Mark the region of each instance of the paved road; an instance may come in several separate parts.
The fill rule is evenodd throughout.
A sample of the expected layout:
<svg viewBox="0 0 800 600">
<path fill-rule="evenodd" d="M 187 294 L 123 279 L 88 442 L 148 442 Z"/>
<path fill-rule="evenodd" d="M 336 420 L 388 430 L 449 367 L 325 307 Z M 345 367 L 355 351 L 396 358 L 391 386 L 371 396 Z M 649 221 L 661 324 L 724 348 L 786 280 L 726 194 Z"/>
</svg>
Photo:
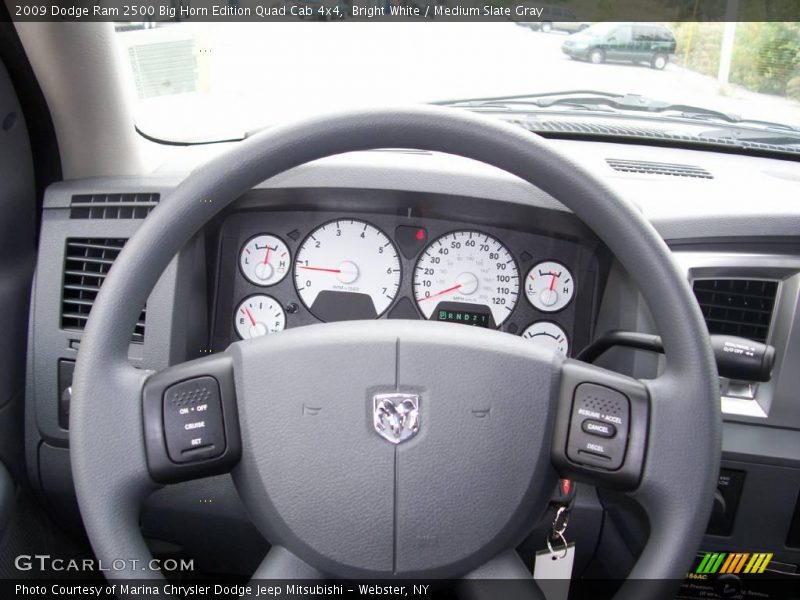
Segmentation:
<svg viewBox="0 0 800 600">
<path fill-rule="evenodd" d="M 185 99 L 178 114 L 172 109 L 162 110 L 153 125 L 177 130 L 197 131 L 197 118 L 218 127 L 230 125 L 243 129 L 282 118 L 340 108 L 374 105 L 390 105 L 443 99 L 581 89 L 637 93 L 654 98 L 706 106 L 754 118 L 774 120 L 800 125 L 800 103 L 732 88 L 723 95 L 715 79 L 671 64 L 662 72 L 643 65 L 617 64 L 594 65 L 568 59 L 560 50 L 565 34 L 535 32 L 512 23 L 344 23 L 316 23 L 198 24 L 173 26 L 122 34 L 129 44 L 153 41 L 185 27 L 182 35 L 194 35 L 199 65 L 199 86 L 211 93 L 199 102 Z M 153 102 L 160 109 L 166 108 L 164 99 Z"/>
</svg>

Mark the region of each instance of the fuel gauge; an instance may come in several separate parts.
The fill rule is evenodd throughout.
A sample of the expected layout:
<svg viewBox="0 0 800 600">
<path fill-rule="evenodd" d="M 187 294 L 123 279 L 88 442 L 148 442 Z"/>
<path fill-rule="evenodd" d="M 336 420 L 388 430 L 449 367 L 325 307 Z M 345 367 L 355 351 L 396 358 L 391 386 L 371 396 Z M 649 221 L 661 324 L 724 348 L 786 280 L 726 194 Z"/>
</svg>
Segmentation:
<svg viewBox="0 0 800 600">
<path fill-rule="evenodd" d="M 285 312 L 279 302 L 271 296 L 258 294 L 248 297 L 237 308 L 235 316 L 235 327 L 238 334 L 243 340 L 279 332 L 285 328 L 286 320 Z"/>
</svg>

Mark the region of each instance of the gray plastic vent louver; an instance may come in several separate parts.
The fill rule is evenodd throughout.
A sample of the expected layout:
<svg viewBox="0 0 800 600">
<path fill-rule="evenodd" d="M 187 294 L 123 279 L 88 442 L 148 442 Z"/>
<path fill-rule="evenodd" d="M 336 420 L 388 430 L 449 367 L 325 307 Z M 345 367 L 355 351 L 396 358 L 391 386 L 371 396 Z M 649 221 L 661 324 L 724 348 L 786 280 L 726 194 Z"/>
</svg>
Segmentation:
<svg viewBox="0 0 800 600">
<path fill-rule="evenodd" d="M 713 179 L 712 174 L 703 168 L 690 165 L 653 162 L 606 158 L 607 164 L 617 171 L 631 173 L 654 175 L 661 175 L 694 178 Z"/>
<path fill-rule="evenodd" d="M 693 288 L 710 333 L 740 336 L 761 342 L 765 342 L 768 336 L 778 285 L 776 281 L 745 279 L 703 279 L 694 281 Z"/>
<path fill-rule="evenodd" d="M 70 204 L 70 219 L 144 219 L 157 205 L 161 196 L 157 193 L 122 193 L 120 194 L 85 194 L 72 196 Z"/>
<path fill-rule="evenodd" d="M 61 319 L 61 329 L 83 331 L 97 294 L 114 261 L 127 240 L 119 238 L 114 239 L 104 238 L 69 238 L 66 243 L 63 281 Z M 142 343 L 144 339 L 146 310 L 143 310 L 136 325 L 132 338 L 133 342 Z"/>
</svg>

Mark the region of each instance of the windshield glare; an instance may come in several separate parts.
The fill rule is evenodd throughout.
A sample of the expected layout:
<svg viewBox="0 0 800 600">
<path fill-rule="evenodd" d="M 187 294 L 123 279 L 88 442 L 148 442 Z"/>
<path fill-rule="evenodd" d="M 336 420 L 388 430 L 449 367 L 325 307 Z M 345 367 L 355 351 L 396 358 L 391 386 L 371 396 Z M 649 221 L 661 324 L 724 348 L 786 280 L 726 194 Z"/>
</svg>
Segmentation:
<svg viewBox="0 0 800 600">
<path fill-rule="evenodd" d="M 590 36 L 602 37 L 610 33 L 620 25 L 616 23 L 599 23 L 591 26 L 584 30 L 583 33 Z"/>
<path fill-rule="evenodd" d="M 251 131 L 296 117 L 338 110 L 493 96 L 531 94 L 586 89 L 618 94 L 637 94 L 666 102 L 694 105 L 744 117 L 800 126 L 800 23 L 666 23 L 657 25 L 631 24 L 614 48 L 572 43 L 570 37 L 580 31 L 601 37 L 619 24 L 599 24 L 554 23 L 552 32 L 542 31 L 539 23 L 488 22 L 387 23 L 183 23 L 117 24 L 117 37 L 131 74 L 138 130 L 156 139 L 181 142 L 205 142 L 239 138 Z M 660 39 L 657 56 L 637 41 L 655 36 Z"/>
</svg>

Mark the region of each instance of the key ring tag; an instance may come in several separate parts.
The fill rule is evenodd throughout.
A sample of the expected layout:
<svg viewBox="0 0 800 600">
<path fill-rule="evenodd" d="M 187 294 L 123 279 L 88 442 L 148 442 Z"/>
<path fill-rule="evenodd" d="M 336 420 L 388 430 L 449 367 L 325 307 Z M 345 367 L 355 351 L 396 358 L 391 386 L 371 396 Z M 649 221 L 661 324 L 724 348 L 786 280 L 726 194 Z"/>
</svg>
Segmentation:
<svg viewBox="0 0 800 600">
<path fill-rule="evenodd" d="M 570 546 L 574 546 L 574 544 L 568 544 L 562 532 L 557 532 L 556 535 L 562 541 L 562 546 L 561 551 L 557 553 L 553 546 L 551 542 L 551 536 L 546 536 L 546 542 L 547 548 L 550 553 L 553 560 L 559 560 L 563 559 L 567 557 Z"/>
<path fill-rule="evenodd" d="M 569 519 L 569 512 L 567 506 L 560 506 L 555 515 L 551 528 L 552 533 L 551 537 L 564 537 L 563 535 L 567 528 Z"/>
<path fill-rule="evenodd" d="M 569 507 L 562 504 L 557 510 L 552 523 L 550 535 L 546 535 L 546 548 L 535 553 L 535 557 L 533 577 L 547 600 L 567 600 L 568 598 L 575 553 L 575 544 L 567 542 L 564 534 L 567 528 L 569 519 Z M 559 542 L 554 546 L 553 540 Z"/>
<path fill-rule="evenodd" d="M 534 567 L 533 578 L 544 595 L 546 600 L 568 600 L 575 555 L 575 543 L 566 543 L 561 551 L 560 545 L 556 548 L 550 548 L 551 544 L 548 539 L 548 548 L 536 552 Z"/>
</svg>

